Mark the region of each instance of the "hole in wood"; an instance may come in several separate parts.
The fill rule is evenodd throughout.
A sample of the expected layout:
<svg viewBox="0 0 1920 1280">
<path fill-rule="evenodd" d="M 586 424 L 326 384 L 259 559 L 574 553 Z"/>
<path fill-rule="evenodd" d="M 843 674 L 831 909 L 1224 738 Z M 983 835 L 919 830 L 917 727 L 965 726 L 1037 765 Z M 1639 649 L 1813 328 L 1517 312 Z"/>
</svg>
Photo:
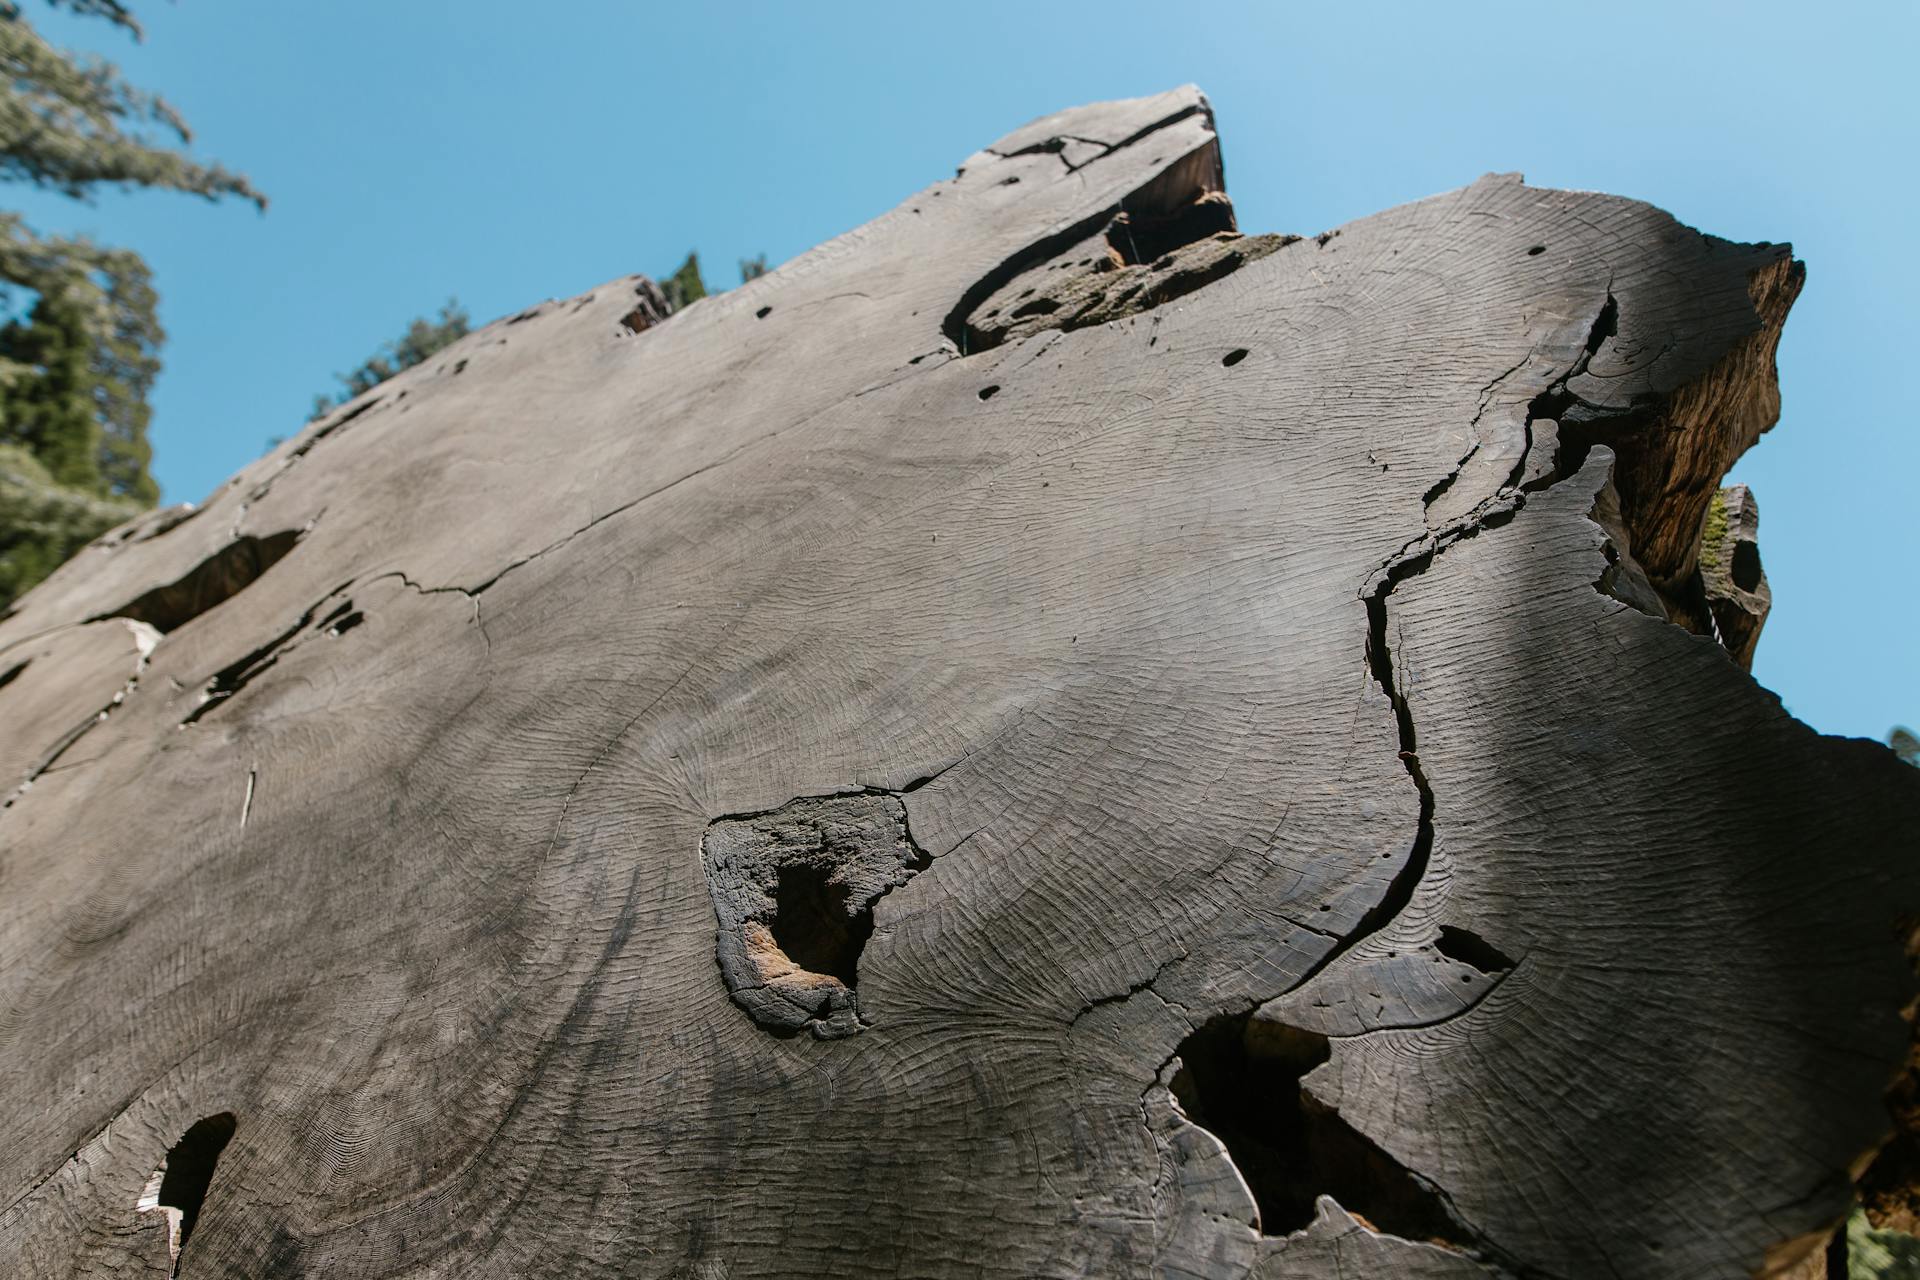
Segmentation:
<svg viewBox="0 0 1920 1280">
<path fill-rule="evenodd" d="M 983 401 L 990 399 L 999 392 L 1000 388 L 998 385 L 990 385 L 980 389 L 977 394 L 979 399 Z"/>
<path fill-rule="evenodd" d="M 1442 955 L 1490 975 L 1508 971 L 1514 967 L 1514 962 L 1496 947 L 1472 931 L 1450 926 L 1441 926 L 1436 946 Z"/>
<path fill-rule="evenodd" d="M 197 1223 L 218 1162 L 236 1130 L 236 1118 L 224 1112 L 199 1120 L 184 1133 L 155 1171 L 136 1205 L 141 1212 L 164 1212 L 169 1224 L 169 1251 L 178 1275 L 179 1259 Z"/>
<path fill-rule="evenodd" d="M 1735 544 L 1730 571 L 1733 583 L 1743 591 L 1753 592 L 1760 586 L 1762 573 L 1761 560 L 1757 545 L 1751 541 L 1741 540 Z"/>
<path fill-rule="evenodd" d="M 1187 1118 L 1220 1138 L 1255 1198 L 1264 1235 L 1285 1235 L 1312 1222 L 1317 1198 L 1323 1193 L 1382 1232 L 1460 1248 L 1465 1234 L 1449 1213 L 1436 1190 L 1406 1170 L 1301 1087 L 1302 1077 L 1329 1059 L 1329 1042 L 1322 1035 L 1239 1015 L 1212 1019 L 1187 1037 L 1177 1050 L 1181 1065 L 1169 1087 Z"/>
<path fill-rule="evenodd" d="M 871 906 L 850 910 L 848 885 L 829 879 L 830 867 L 812 862 L 782 865 L 778 872 L 774 915 L 769 923 L 775 941 L 783 952 L 805 971 L 832 976 L 851 988 L 855 985 L 860 954 L 873 929 Z"/>
<path fill-rule="evenodd" d="M 1239 348 L 1228 352 L 1221 360 L 1222 366 L 1229 367 L 1236 365 L 1246 358 L 1249 353 L 1247 349 Z"/>
<path fill-rule="evenodd" d="M 294 548 L 303 532 L 289 530 L 262 537 L 245 536 L 226 545 L 176 581 L 154 589 L 118 608 L 96 616 L 92 621 L 116 616 L 146 623 L 163 633 L 170 632 L 239 594 Z"/>
<path fill-rule="evenodd" d="M 716 959 L 733 1001 L 766 1030 L 783 1036 L 806 1031 L 821 1039 L 858 1034 L 872 1019 L 854 991 L 863 949 L 874 932 L 874 903 L 931 864 L 907 832 L 905 807 L 895 793 L 870 793 L 798 798 L 772 811 L 719 818 L 710 824 L 702 845 L 702 861 L 717 916 Z"/>
</svg>

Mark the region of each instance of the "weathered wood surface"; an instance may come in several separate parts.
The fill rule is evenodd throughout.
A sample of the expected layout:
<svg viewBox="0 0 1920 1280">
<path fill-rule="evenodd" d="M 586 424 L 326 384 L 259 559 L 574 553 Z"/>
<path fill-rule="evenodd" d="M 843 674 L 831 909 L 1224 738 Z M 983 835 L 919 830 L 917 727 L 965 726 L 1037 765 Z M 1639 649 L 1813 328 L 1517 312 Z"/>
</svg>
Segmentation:
<svg viewBox="0 0 1920 1280">
<path fill-rule="evenodd" d="M 1720 476 L 1776 415 L 1772 351 L 1800 275 L 1785 248 L 1722 243 L 1633 201 L 1494 178 L 1318 236 L 1238 250 L 1221 233 L 1220 161 L 1205 100 L 1185 90 L 1036 121 L 873 223 L 665 322 L 637 277 L 500 321 L 307 428 L 190 513 L 160 513 L 88 550 L 1 620 L 0 761 L 12 774 L 0 832 L 0 1273 L 27 1276 L 1098 1276 L 1739 1277 L 1793 1263 L 1845 1209 L 1848 1170 L 1888 1129 L 1879 1094 L 1902 1059 L 1910 981 L 1895 924 L 1915 907 L 1920 778 L 1875 744 L 1820 738 L 1788 717 L 1715 640 L 1699 533 Z M 1053 328 L 986 314 L 1039 298 L 1063 313 Z M 1099 258 L 1140 297 L 1120 300 L 1081 279 Z"/>
</svg>

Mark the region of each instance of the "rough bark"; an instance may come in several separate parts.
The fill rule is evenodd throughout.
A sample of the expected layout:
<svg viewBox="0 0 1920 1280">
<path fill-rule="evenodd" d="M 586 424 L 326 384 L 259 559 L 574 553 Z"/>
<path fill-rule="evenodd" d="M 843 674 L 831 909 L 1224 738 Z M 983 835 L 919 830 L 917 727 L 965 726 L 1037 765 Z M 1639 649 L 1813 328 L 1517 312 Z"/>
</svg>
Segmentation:
<svg viewBox="0 0 1920 1280">
<path fill-rule="evenodd" d="M 151 516 L 93 546 L 0 619 L 0 763 L 13 772 L 0 846 L 0 1272 L 40 1276 L 1096 1276 L 1743 1277 L 1804 1262 L 1849 1204 L 1849 1172 L 1883 1139 L 1911 984 L 1896 923 L 1915 909 L 1920 777 L 1876 744 L 1821 738 L 1788 716 L 1719 643 L 1702 531 L 1724 470 L 1778 412 L 1771 357 L 1801 272 L 1785 247 L 1728 244 L 1632 201 L 1493 178 L 1311 238 L 1238 236 L 1206 100 L 1190 89 L 1036 121 L 869 225 L 670 319 L 638 277 L 497 322 L 317 422 L 191 511 Z"/>
</svg>

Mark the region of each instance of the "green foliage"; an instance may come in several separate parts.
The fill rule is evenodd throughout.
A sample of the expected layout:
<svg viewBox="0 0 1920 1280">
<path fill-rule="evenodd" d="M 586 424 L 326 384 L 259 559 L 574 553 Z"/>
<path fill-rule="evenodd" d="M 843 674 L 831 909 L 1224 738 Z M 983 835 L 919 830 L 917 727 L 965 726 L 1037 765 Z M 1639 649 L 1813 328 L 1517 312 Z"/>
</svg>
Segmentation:
<svg viewBox="0 0 1920 1280">
<path fill-rule="evenodd" d="M 190 131 L 175 109 L 161 97 L 128 84 L 111 63 L 52 47 L 20 15 L 17 3 L 0 8 L 0 180 L 22 181 L 84 200 L 99 185 L 166 188 L 214 198 L 237 194 L 264 209 L 267 199 L 242 176 L 215 164 L 199 163 L 165 143 L 190 141 Z M 100 0 L 74 0 L 66 6 L 78 12 L 108 17 L 133 30 L 132 22 L 122 6 Z"/>
<path fill-rule="evenodd" d="M 696 251 L 689 253 L 681 266 L 659 286 L 667 303 L 669 314 L 679 311 L 691 303 L 707 296 L 708 292 L 701 275 Z"/>
<path fill-rule="evenodd" d="M 151 412 L 146 399 L 159 368 L 158 349 L 164 337 L 155 313 L 157 301 L 145 263 L 136 255 L 122 250 L 104 250 L 84 240 L 37 240 L 9 215 L 0 215 L 0 278 L 30 281 L 37 296 L 27 315 L 0 326 L 0 440 L 31 448 L 58 482 L 103 496 L 125 497 L 150 505 L 159 493 L 148 472 L 151 451 L 145 436 Z"/>
<path fill-rule="evenodd" d="M 406 369 L 421 363 L 470 332 L 470 317 L 456 299 L 450 299 L 441 308 L 437 319 L 415 318 L 401 337 L 385 344 L 374 355 L 347 374 L 336 375 L 343 389 L 335 396 L 319 395 L 315 397 L 311 419 L 316 419 Z"/>
<path fill-rule="evenodd" d="M 1846 1225 L 1846 1248 L 1848 1280 L 1920 1280 L 1920 1239 L 1900 1231 L 1876 1229 L 1868 1219 L 1865 1210 L 1856 1205 Z"/>
<path fill-rule="evenodd" d="M 137 40 L 144 38 L 142 29 L 125 5 L 116 0 L 49 0 L 50 7 L 63 8 L 82 16 L 102 17 L 125 29 Z M 0 20 L 17 20 L 20 16 L 19 5 L 11 0 L 0 0 Z"/>
<path fill-rule="evenodd" d="M 21 378 L 6 404 L 6 419 L 0 427 L 9 441 L 28 448 L 57 484 L 95 494 L 101 487 L 100 449 L 103 434 L 88 401 L 89 370 L 87 332 L 80 308 L 61 290 L 42 294 L 26 322 L 12 322 L 0 331 L 0 349 L 11 363 L 34 370 L 33 376 Z"/>
<path fill-rule="evenodd" d="M 25 447 L 0 443 L 0 607 L 52 572 L 59 564 L 98 535 L 136 515 L 142 504 L 125 499 L 101 497 L 58 484 Z"/>
<path fill-rule="evenodd" d="M 691 303 L 709 295 L 710 291 L 702 277 L 696 252 L 689 252 L 682 264 L 673 274 L 660 282 L 661 291 L 667 303 L 669 314 L 682 309 Z M 742 284 L 767 274 L 769 268 L 764 252 L 752 258 L 737 260 Z"/>
<path fill-rule="evenodd" d="M 1720 567 L 1720 551 L 1728 531 L 1728 522 L 1724 491 L 1717 490 L 1711 498 L 1709 508 L 1704 521 L 1699 559 L 1702 570 L 1711 573 Z"/>
<path fill-rule="evenodd" d="M 8 486 L 0 514 L 0 608 L 97 532 L 100 518 L 121 517 L 158 500 L 158 488 L 149 473 L 148 402 L 163 340 L 150 273 L 139 255 L 76 238 L 40 235 L 13 213 L 0 212 L 0 382 L 0 448 L 7 448 Z M 128 84 L 108 62 L 53 47 L 26 20 L 18 3 L 0 0 L 0 178 L 84 200 L 100 187 L 171 189 L 215 199 L 236 195 L 265 208 L 265 198 L 242 175 L 189 157 L 172 144 L 190 141 L 187 126 L 165 99 Z M 104 20 L 139 38 L 140 28 L 122 0 L 49 0 L 53 7 Z"/>
<path fill-rule="evenodd" d="M 160 499 L 159 487 L 150 474 L 152 450 L 146 434 L 152 411 L 147 399 L 161 367 L 158 353 L 165 337 L 156 314 L 158 300 L 146 263 L 134 253 L 114 254 L 110 266 L 100 273 L 108 323 L 91 333 L 89 394 L 102 427 L 100 469 L 108 493 L 151 506 Z"/>
</svg>

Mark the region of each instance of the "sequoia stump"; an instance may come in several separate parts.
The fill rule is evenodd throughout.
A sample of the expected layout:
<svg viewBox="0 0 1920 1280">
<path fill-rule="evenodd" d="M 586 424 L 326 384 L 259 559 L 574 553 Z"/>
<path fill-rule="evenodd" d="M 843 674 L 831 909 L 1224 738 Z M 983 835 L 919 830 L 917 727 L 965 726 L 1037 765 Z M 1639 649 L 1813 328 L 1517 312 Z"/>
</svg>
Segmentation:
<svg viewBox="0 0 1920 1280">
<path fill-rule="evenodd" d="M 0 1270 L 9 1276 L 370 1277 L 800 1276 L 1743 1277 L 1812 1264 L 1890 1122 L 1880 1096 L 1903 1059 L 1920 776 L 1878 745 L 1812 733 L 1744 670 L 1767 603 L 1750 495 L 1715 498 L 1726 469 L 1777 417 L 1773 354 L 1802 273 L 1786 246 L 1726 243 L 1638 202 L 1495 177 L 1316 236 L 1242 234 L 1226 196 L 1212 111 L 1191 88 L 1037 120 L 861 229 L 674 315 L 639 276 L 506 318 L 330 413 L 193 507 L 148 515 L 91 545 L 0 623 Z"/>
</svg>

